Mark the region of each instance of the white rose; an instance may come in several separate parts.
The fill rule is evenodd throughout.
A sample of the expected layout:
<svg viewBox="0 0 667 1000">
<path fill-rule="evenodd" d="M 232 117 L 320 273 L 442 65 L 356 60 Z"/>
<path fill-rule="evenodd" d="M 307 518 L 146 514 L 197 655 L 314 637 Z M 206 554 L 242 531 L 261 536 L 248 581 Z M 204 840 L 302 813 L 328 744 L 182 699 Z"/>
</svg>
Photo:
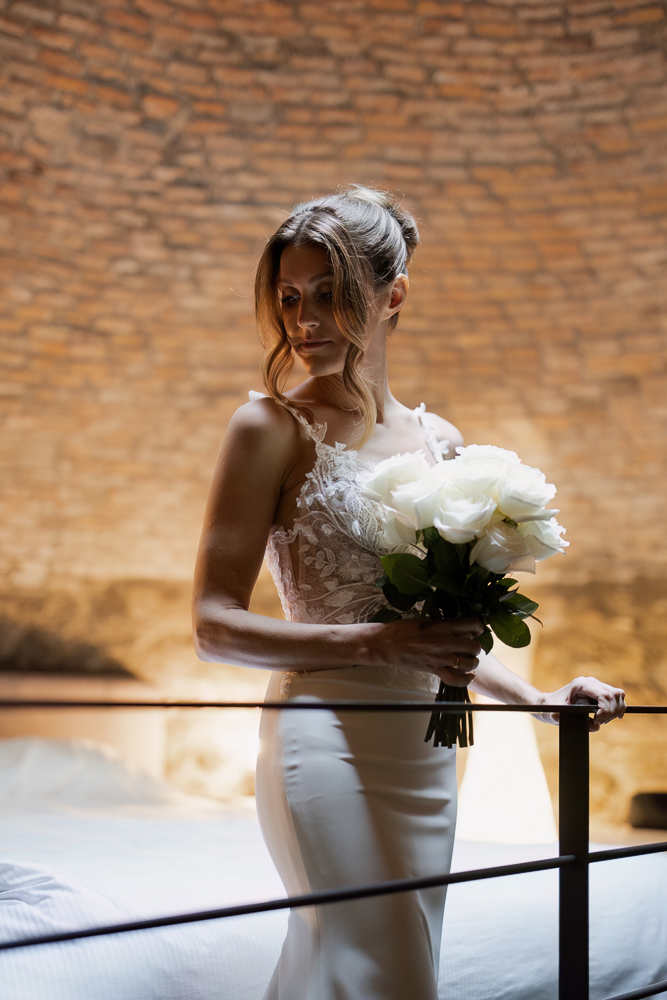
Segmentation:
<svg viewBox="0 0 667 1000">
<path fill-rule="evenodd" d="M 442 488 L 442 468 L 446 463 L 439 463 L 433 467 L 426 467 L 426 472 L 413 481 L 406 481 L 391 491 L 391 496 L 385 503 L 405 524 L 410 525 L 414 530 L 432 526 L 433 518 L 439 508 L 438 496 Z"/>
<path fill-rule="evenodd" d="M 513 466 L 521 464 L 518 456 L 515 452 L 490 445 L 479 445 L 474 444 L 466 446 L 457 446 L 457 458 L 453 461 L 464 462 L 474 459 L 477 460 L 490 460 L 503 463 L 507 466 Z"/>
<path fill-rule="evenodd" d="M 382 540 L 383 547 L 390 549 L 402 549 L 413 548 L 415 544 L 415 528 L 405 524 L 390 512 L 387 512 L 383 525 Z"/>
<path fill-rule="evenodd" d="M 472 497 L 442 490 L 440 496 L 439 509 L 432 522 L 442 537 L 453 544 L 462 544 L 480 536 L 489 523 L 496 509 L 496 502 L 492 497 L 484 494 Z"/>
<path fill-rule="evenodd" d="M 521 465 L 520 461 L 516 453 L 489 445 L 472 445 L 457 448 L 457 457 L 448 464 L 448 479 L 458 487 L 463 494 L 470 495 L 481 493 L 492 495 L 496 500 L 498 483 L 512 467 Z"/>
<path fill-rule="evenodd" d="M 371 499 L 390 505 L 391 501 L 391 494 L 399 485 L 412 482 L 424 476 L 430 468 L 422 452 L 412 454 L 396 455 L 382 461 L 377 464 L 370 475 L 362 474 L 359 478 L 362 484 L 362 492 Z"/>
<path fill-rule="evenodd" d="M 546 511 L 546 505 L 556 494 L 556 487 L 552 484 L 546 483 L 545 475 L 538 469 L 520 464 L 509 468 L 499 481 L 497 494 L 499 510 L 506 516 L 518 522 L 541 517 L 548 519 L 553 511 Z"/>
<path fill-rule="evenodd" d="M 503 463 L 490 458 L 468 458 L 460 463 L 457 458 L 447 463 L 447 478 L 450 485 L 456 488 L 461 495 L 470 496 L 480 495 L 491 496 L 496 499 L 498 483 L 507 470 L 507 466 Z"/>
<path fill-rule="evenodd" d="M 540 520 L 529 521 L 520 525 L 518 530 L 525 539 L 534 557 L 538 561 L 545 559 L 559 552 L 563 552 L 570 543 L 560 536 L 565 530 L 554 517 L 548 521 Z"/>
<path fill-rule="evenodd" d="M 470 552 L 470 564 L 477 563 L 492 572 L 498 574 L 504 574 L 511 571 L 522 571 L 535 572 L 535 558 L 526 539 L 516 528 L 505 523 L 499 515 L 495 515 L 484 532 Z"/>
</svg>

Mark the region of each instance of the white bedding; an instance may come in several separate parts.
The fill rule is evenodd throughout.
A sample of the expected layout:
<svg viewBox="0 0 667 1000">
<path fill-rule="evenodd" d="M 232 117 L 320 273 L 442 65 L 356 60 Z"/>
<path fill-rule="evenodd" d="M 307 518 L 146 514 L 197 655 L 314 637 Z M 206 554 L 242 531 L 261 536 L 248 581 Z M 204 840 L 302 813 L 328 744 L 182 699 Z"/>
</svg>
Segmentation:
<svg viewBox="0 0 667 1000">
<path fill-rule="evenodd" d="M 15 940 L 29 935 L 283 896 L 284 892 L 262 842 L 254 812 L 246 807 L 216 806 L 190 799 L 138 773 L 91 744 L 28 740 L 0 741 L 0 940 Z M 278 955 L 286 926 L 286 911 L 275 912 L 0 953 L 1 1000 L 260 1000 Z M 440 983 L 442 1000 L 556 1000 L 558 872 L 543 872 L 451 886 L 447 902 Z M 667 857 L 657 854 L 591 866 L 591 1000 L 597 1000 L 667 978 Z M 458 842 L 453 865 L 458 870 L 556 855 L 557 845 L 521 846 Z"/>
</svg>

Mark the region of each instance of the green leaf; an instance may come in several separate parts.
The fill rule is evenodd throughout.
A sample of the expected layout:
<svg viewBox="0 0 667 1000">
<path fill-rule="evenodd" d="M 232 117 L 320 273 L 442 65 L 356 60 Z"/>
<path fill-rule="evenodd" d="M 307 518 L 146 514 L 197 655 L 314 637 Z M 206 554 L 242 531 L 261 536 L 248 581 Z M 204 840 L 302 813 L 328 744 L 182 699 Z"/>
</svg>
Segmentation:
<svg viewBox="0 0 667 1000">
<path fill-rule="evenodd" d="M 380 557 L 383 567 L 392 584 L 397 588 L 400 593 L 413 596 L 428 587 L 428 572 L 425 560 L 409 553 L 393 553 Z"/>
<path fill-rule="evenodd" d="M 531 640 L 531 633 L 524 621 L 518 616 L 507 613 L 497 613 L 490 616 L 488 624 L 500 641 L 513 648 L 520 648 L 529 645 Z"/>
<path fill-rule="evenodd" d="M 440 571 L 433 576 L 429 578 L 429 585 L 447 593 L 463 597 L 469 596 L 466 589 L 460 582 L 453 578 L 446 572 Z"/>
<path fill-rule="evenodd" d="M 493 647 L 494 641 L 492 633 L 486 625 L 484 632 L 477 637 L 477 638 L 481 645 L 484 652 L 489 653 Z"/>
<path fill-rule="evenodd" d="M 380 608 L 375 614 L 368 619 L 369 622 L 386 623 L 401 619 L 401 613 L 391 608 Z"/>
<path fill-rule="evenodd" d="M 385 598 L 389 604 L 400 612 L 405 612 L 410 611 L 418 600 L 417 596 L 410 596 L 402 594 L 391 582 L 387 582 L 382 588 Z"/>
<path fill-rule="evenodd" d="M 515 586 L 519 587 L 519 581 L 508 577 L 506 577 L 498 580 L 496 585 L 501 588 L 505 590 L 509 590 Z"/>
<path fill-rule="evenodd" d="M 538 603 L 516 592 L 514 592 L 505 597 L 500 598 L 504 606 L 510 606 L 523 617 L 531 616 L 535 610 L 539 607 Z"/>
<path fill-rule="evenodd" d="M 435 532 L 435 538 L 431 539 L 430 535 L 428 540 L 429 548 L 433 553 L 438 570 L 444 572 L 460 572 L 460 562 L 455 546 L 439 535 L 435 529 L 429 529 Z"/>
</svg>

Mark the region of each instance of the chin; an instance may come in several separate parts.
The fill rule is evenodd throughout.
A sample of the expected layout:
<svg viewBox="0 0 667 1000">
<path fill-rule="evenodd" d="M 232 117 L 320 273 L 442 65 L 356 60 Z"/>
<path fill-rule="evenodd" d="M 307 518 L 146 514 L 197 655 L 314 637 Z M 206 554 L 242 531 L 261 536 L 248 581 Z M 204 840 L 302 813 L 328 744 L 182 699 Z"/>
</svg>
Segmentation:
<svg viewBox="0 0 667 1000">
<path fill-rule="evenodd" d="M 344 365 L 337 366 L 335 365 L 327 365 L 323 364 L 319 365 L 315 364 L 305 364 L 304 366 L 309 376 L 322 378 L 331 376 L 342 375 Z"/>
<path fill-rule="evenodd" d="M 296 355 L 302 366 L 310 377 L 324 377 L 343 374 L 345 359 L 335 361 L 315 358 L 303 357 L 299 354 Z"/>
</svg>

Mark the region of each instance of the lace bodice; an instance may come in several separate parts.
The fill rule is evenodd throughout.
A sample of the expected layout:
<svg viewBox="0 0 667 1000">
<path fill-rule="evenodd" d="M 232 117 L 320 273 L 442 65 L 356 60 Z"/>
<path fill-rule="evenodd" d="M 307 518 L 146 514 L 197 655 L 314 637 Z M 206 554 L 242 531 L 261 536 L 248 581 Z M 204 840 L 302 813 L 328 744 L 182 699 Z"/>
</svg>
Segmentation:
<svg viewBox="0 0 667 1000">
<path fill-rule="evenodd" d="M 288 406 L 289 411 L 303 426 L 315 444 L 316 458 L 296 500 L 299 512 L 291 529 L 275 528 L 268 539 L 266 560 L 280 597 L 286 620 L 319 624 L 349 624 L 366 621 L 386 603 L 383 593 L 374 584 L 383 571 L 379 556 L 392 550 L 383 541 L 383 522 L 381 506 L 362 493 L 363 474 L 373 468 L 372 463 L 362 461 L 355 450 L 348 450 L 344 444 L 327 445 L 324 441 L 327 424 L 311 424 L 299 410 Z M 427 444 L 437 462 L 449 451 L 449 442 L 439 441 L 432 428 L 422 417 L 425 407 L 423 403 L 417 410 Z M 410 676 L 421 678 L 420 685 L 434 691 L 439 684 L 433 674 L 410 672 Z M 390 685 L 400 668 L 382 668 L 382 679 Z M 250 399 L 262 398 L 263 393 L 251 392 Z"/>
</svg>

